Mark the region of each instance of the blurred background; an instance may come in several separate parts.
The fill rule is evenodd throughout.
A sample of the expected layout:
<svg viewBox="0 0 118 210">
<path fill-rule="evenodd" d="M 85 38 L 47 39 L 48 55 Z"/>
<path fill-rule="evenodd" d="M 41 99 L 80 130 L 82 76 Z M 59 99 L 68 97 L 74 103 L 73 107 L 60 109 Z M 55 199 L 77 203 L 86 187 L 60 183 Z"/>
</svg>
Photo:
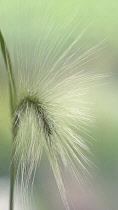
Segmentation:
<svg viewBox="0 0 118 210">
<path fill-rule="evenodd" d="M 92 169 L 91 173 L 93 178 L 91 182 L 86 184 L 86 189 L 83 190 L 74 180 L 65 173 L 66 178 L 66 182 L 71 199 L 70 206 L 71 210 L 117 210 L 118 202 L 118 119 L 118 64 L 118 1 L 104 0 L 95 1 L 93 0 L 67 0 L 63 1 L 55 0 L 39 2 L 35 0 L 34 1 L 28 0 L 24 2 L 23 0 L 0 0 L 0 28 L 3 32 L 9 48 L 18 47 L 22 46 L 22 48 L 24 59 L 27 51 L 27 57 L 31 58 L 31 50 L 38 34 L 39 29 L 46 14 L 49 20 L 54 20 L 54 25 L 55 27 L 64 23 L 65 20 L 73 16 L 73 20 L 60 35 L 66 39 L 66 35 L 71 32 L 76 25 L 78 25 L 77 29 L 70 36 L 67 43 L 63 44 L 63 49 L 75 39 L 79 33 L 89 25 L 78 45 L 81 49 L 78 54 L 80 55 L 85 52 L 91 47 L 103 41 L 100 50 L 94 55 L 95 59 L 89 59 L 92 60 L 81 67 L 87 71 L 91 71 L 97 73 L 106 73 L 110 76 L 102 80 L 102 85 L 98 86 L 93 90 L 89 99 L 91 101 L 95 104 L 94 109 L 94 114 L 97 122 L 90 129 L 90 134 L 95 140 L 87 138 L 91 142 L 90 147 L 93 154 L 91 159 L 97 166 L 97 168 Z M 7 82 L 7 77 L 1 53 L 0 54 L 0 210 L 8 210 L 9 188 L 9 172 L 11 149 L 10 116 L 8 91 Z M 64 208 L 52 173 L 47 160 L 43 157 L 41 164 L 36 175 L 34 190 L 34 201 L 36 210 L 64 210 Z M 17 191 L 15 202 L 15 210 L 18 209 L 17 197 L 19 196 Z M 46 34 L 46 25 L 44 24 L 44 32 Z"/>
</svg>

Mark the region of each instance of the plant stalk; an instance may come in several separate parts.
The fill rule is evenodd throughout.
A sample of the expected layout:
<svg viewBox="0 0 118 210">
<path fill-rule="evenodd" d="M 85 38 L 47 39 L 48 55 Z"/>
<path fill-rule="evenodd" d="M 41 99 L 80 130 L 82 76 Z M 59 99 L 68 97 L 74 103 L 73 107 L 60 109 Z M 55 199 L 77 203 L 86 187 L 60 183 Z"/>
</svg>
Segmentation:
<svg viewBox="0 0 118 210">
<path fill-rule="evenodd" d="M 15 150 L 16 149 L 12 148 L 12 154 L 11 158 L 12 160 L 10 170 L 10 195 L 9 206 L 9 210 L 13 210 L 14 208 L 14 192 L 15 178 L 15 172 L 14 159 L 13 160 Z M 14 141 L 14 136 L 13 138 L 13 143 Z"/>
<path fill-rule="evenodd" d="M 15 138 L 17 133 L 17 129 L 14 125 L 13 121 L 13 117 L 16 105 L 16 91 L 15 82 L 13 74 L 11 62 L 9 53 L 3 36 L 1 30 L 0 32 L 0 44 L 3 57 L 7 72 L 8 76 L 9 91 L 10 103 L 11 114 L 12 122 L 12 134 L 13 138 L 12 143 L 12 150 L 11 159 L 10 176 L 10 195 L 9 206 L 9 210 L 14 210 L 14 193 L 15 177 L 15 166 L 14 162 L 15 146 Z"/>
<path fill-rule="evenodd" d="M 17 129 L 13 124 L 12 133 L 13 133 L 12 136 L 12 149 L 11 160 L 10 175 L 10 191 L 9 206 L 9 210 L 14 210 L 14 194 L 15 180 L 15 169 L 14 156 L 16 148 L 15 147 L 15 140 L 17 133 Z"/>
</svg>

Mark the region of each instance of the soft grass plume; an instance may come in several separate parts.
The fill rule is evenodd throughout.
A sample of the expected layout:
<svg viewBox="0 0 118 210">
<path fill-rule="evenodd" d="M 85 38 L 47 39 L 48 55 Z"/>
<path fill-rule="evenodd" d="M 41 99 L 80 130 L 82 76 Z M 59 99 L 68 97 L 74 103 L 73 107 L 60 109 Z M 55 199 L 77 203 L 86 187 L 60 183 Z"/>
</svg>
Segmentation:
<svg viewBox="0 0 118 210">
<path fill-rule="evenodd" d="M 70 44 L 68 44 L 72 32 L 64 37 L 60 37 L 62 31 L 64 32 L 65 28 L 64 24 L 55 28 L 53 22 L 49 26 L 48 31 L 44 37 L 45 28 L 43 23 L 38 40 L 30 58 L 28 59 L 18 46 L 14 52 L 10 51 L 10 58 L 6 46 L 3 50 L 3 38 L 1 33 L 1 45 L 7 68 L 11 71 L 10 78 L 15 78 L 10 84 L 12 87 L 12 96 L 15 101 L 12 115 L 13 125 L 16 131 L 15 140 L 13 146 L 15 149 L 13 160 L 16 160 L 16 178 L 20 176 L 22 188 L 27 188 L 32 180 L 33 183 L 36 170 L 41 159 L 42 153 L 46 153 L 51 166 L 61 195 L 66 208 L 69 209 L 69 208 L 66 198 L 66 191 L 63 183 L 61 167 L 62 164 L 69 169 L 70 173 L 74 175 L 78 181 L 82 183 L 82 174 L 89 174 L 86 165 L 92 164 L 86 155 L 90 151 L 86 143 L 86 141 L 81 134 L 86 133 L 89 125 L 94 119 L 90 112 L 89 103 L 85 99 L 85 95 L 96 85 L 99 78 L 101 78 L 101 75 L 95 75 L 91 73 L 87 73 L 79 67 L 82 66 L 90 60 L 93 59 L 93 55 L 100 49 L 102 42 L 94 46 L 86 52 L 81 55 L 79 53 L 78 44 L 86 29 L 81 32 Z"/>
</svg>

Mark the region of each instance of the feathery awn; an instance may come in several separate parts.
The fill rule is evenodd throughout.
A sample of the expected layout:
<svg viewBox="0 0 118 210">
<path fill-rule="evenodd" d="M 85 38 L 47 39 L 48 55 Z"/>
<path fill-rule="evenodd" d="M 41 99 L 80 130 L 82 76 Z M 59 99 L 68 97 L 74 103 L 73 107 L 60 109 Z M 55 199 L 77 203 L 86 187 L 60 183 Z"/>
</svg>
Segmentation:
<svg viewBox="0 0 118 210">
<path fill-rule="evenodd" d="M 8 47 L 4 40 L 2 33 L 0 31 L 0 39 L 1 49 L 8 74 L 9 90 L 11 112 L 13 141 L 12 150 L 11 173 L 10 210 L 13 210 L 14 194 L 14 187 L 15 181 L 20 175 L 21 185 L 23 188 L 27 188 L 31 182 L 33 183 L 37 167 L 41 159 L 42 153 L 46 154 L 50 163 L 62 198 L 66 208 L 70 209 L 66 197 L 66 191 L 63 183 L 61 167 L 62 164 L 76 177 L 77 181 L 82 182 L 82 173 L 89 173 L 86 168 L 86 164 L 90 165 L 91 163 L 86 154 L 90 151 L 86 143 L 86 140 L 78 133 L 86 132 L 86 128 L 94 119 L 90 114 L 90 110 L 87 101 L 84 100 L 84 97 L 102 75 L 96 75 L 80 70 L 80 66 L 89 61 L 91 57 L 98 49 L 101 44 L 100 43 L 93 47 L 83 54 L 78 56 L 78 50 L 76 46 L 86 30 L 81 32 L 74 41 L 63 50 L 64 43 L 69 40 L 71 33 L 66 37 L 66 41 L 62 38 L 57 36 L 57 32 L 63 30 L 64 26 L 63 25 L 54 29 L 52 24 L 47 34 L 43 37 L 43 28 L 40 34 L 38 42 L 32 57 L 24 62 L 24 55 L 22 58 L 22 52 L 17 48 L 14 54 L 8 52 Z"/>
</svg>

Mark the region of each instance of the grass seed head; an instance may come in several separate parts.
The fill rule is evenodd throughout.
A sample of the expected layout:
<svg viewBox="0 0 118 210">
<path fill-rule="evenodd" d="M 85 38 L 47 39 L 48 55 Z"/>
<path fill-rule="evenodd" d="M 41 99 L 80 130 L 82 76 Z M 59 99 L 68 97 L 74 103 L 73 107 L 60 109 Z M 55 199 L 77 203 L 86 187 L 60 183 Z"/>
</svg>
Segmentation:
<svg viewBox="0 0 118 210">
<path fill-rule="evenodd" d="M 68 45 L 72 31 L 66 38 L 60 37 L 60 33 L 65 29 L 63 25 L 55 29 L 51 23 L 49 28 L 47 26 L 48 32 L 44 37 L 44 25 L 40 30 L 41 33 L 36 45 L 32 51 L 32 59 L 30 58 L 25 62 L 19 49 L 17 47 L 15 53 L 11 52 L 12 73 L 15 79 L 15 110 L 12 115 L 13 119 L 13 125 L 17 132 L 14 143 L 16 150 L 15 149 L 14 159 L 17 165 L 17 178 L 20 175 L 22 187 L 27 188 L 31 180 L 34 181 L 34 178 L 37 167 L 41 159 L 42 153 L 46 154 L 51 166 L 60 192 L 64 203 L 67 209 L 69 208 L 66 198 L 66 191 L 63 183 L 61 167 L 61 163 L 76 177 L 77 181 L 82 182 L 82 173 L 88 173 L 86 166 L 91 164 L 86 154 L 90 151 L 82 134 L 86 132 L 90 123 L 94 121 L 94 119 L 90 112 L 89 104 L 85 99 L 86 94 L 96 85 L 98 80 L 103 76 L 101 75 L 96 75 L 83 71 L 80 67 L 91 60 L 91 55 L 95 54 L 99 47 L 100 43 L 92 47 L 86 52 L 81 55 L 80 56 L 77 49 L 78 43 L 86 30 L 84 30 Z"/>
</svg>

